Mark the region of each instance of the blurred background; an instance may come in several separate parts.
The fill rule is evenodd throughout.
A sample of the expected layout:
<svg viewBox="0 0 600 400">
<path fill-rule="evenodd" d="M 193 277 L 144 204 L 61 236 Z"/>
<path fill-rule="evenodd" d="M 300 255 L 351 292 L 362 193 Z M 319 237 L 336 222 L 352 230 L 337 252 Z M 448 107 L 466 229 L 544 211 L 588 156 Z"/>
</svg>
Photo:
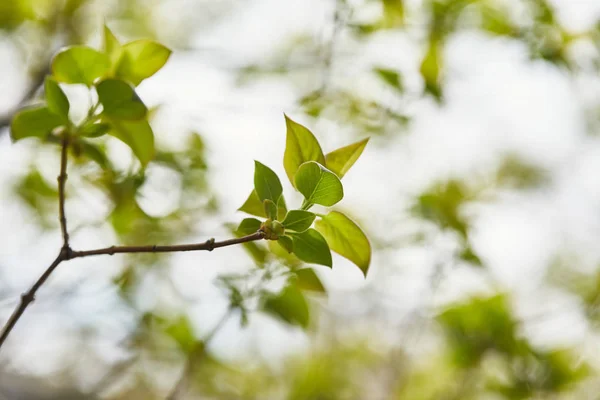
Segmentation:
<svg viewBox="0 0 600 400">
<path fill-rule="evenodd" d="M 600 178 L 600 1 L 584 0 L 0 0 L 0 321 L 5 322 L 24 292 L 50 263 L 61 245 L 57 214 L 56 178 L 59 168 L 59 150 L 31 140 L 12 145 L 7 128 L 16 109 L 37 100 L 53 54 L 64 45 L 85 43 L 100 47 L 104 22 L 124 41 L 150 36 L 175 50 L 166 67 L 139 87 L 142 99 L 150 106 L 157 145 L 157 158 L 142 172 L 125 145 L 115 139 L 97 140 L 94 154 L 74 154 L 70 164 L 66 203 L 73 248 L 84 249 L 120 244 L 180 243 L 228 238 L 244 215 L 237 210 L 252 189 L 253 159 L 266 163 L 283 177 L 284 113 L 313 130 L 326 152 L 365 137 L 372 137 L 363 155 L 345 179 L 345 198 L 339 206 L 366 229 L 375 253 L 367 279 L 349 261 L 334 255 L 334 269 L 317 266 L 298 306 L 311 314 L 307 329 L 260 311 L 260 295 L 280 291 L 284 271 L 301 267 L 298 260 L 270 252 L 262 243 L 211 252 L 88 258 L 61 265 L 40 292 L 0 352 L 0 399 L 163 399 L 170 395 L 178 399 L 432 399 L 598 399 L 600 388 Z M 67 86 L 75 115 L 86 111 L 85 89 Z M 284 190 L 289 203 L 301 204 L 288 185 Z"/>
</svg>

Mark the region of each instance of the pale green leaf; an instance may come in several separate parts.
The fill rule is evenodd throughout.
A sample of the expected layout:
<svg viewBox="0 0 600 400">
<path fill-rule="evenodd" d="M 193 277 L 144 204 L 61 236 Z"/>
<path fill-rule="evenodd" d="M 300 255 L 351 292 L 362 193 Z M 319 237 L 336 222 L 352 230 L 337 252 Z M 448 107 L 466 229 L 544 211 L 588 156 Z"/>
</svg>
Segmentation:
<svg viewBox="0 0 600 400">
<path fill-rule="evenodd" d="M 269 199 L 265 199 L 263 202 L 264 209 L 266 214 L 269 219 L 276 220 L 277 218 L 277 213 L 278 211 L 277 206 L 274 202 Z"/>
<path fill-rule="evenodd" d="M 337 211 L 333 211 L 315 223 L 315 227 L 325 238 L 331 249 L 351 261 L 359 267 L 365 276 L 366 276 L 371 260 L 371 246 L 369 240 L 357 224 L 352 221 L 345 215 Z"/>
<path fill-rule="evenodd" d="M 370 138 L 365 139 L 360 141 L 338 149 L 331 152 L 326 155 L 326 167 L 336 174 L 341 179 L 358 159 L 362 153 Z"/>
<path fill-rule="evenodd" d="M 326 291 L 320 279 L 316 273 L 313 268 L 304 268 L 293 271 L 296 276 L 296 284 L 299 289 L 304 290 L 325 293 Z"/>
<path fill-rule="evenodd" d="M 113 33 L 108 27 L 109 26 L 104 25 L 103 34 L 104 32 L 104 51 L 108 56 L 110 60 L 111 65 L 115 66 L 120 57 L 122 53 L 122 46 L 121 44 Z"/>
<path fill-rule="evenodd" d="M 326 241 L 322 235 L 314 229 L 310 228 L 302 233 L 290 233 L 293 239 L 294 247 L 294 254 L 303 261 L 310 263 L 318 264 L 332 267 L 332 259 L 329 247 Z"/>
<path fill-rule="evenodd" d="M 262 222 L 257 219 L 253 218 L 245 218 L 240 224 L 237 229 L 236 233 L 237 233 L 241 235 L 247 235 L 258 232 L 259 228 L 260 230 L 261 223 Z"/>
<path fill-rule="evenodd" d="M 304 163 L 308 161 L 315 161 L 321 164 L 325 165 L 325 159 L 320 145 L 312 132 L 302 125 L 297 123 L 285 116 L 287 130 L 286 137 L 286 146 L 284 154 L 284 166 L 287 175 L 293 186 L 295 183 L 295 176 L 299 167 Z"/>
<path fill-rule="evenodd" d="M 43 138 L 49 135 L 53 129 L 63 124 L 63 119 L 51 111 L 47 107 L 39 106 L 21 110 L 14 117 L 11 124 L 11 137 L 13 141 L 16 141 L 28 137 L 34 137 Z"/>
<path fill-rule="evenodd" d="M 155 153 L 154 142 L 154 135 L 149 123 L 144 119 L 136 121 L 116 120 L 110 120 L 112 128 L 109 134 L 119 139 L 129 146 L 135 155 L 140 161 L 144 168 L 153 157 Z"/>
<path fill-rule="evenodd" d="M 308 229 L 312 224 L 315 218 L 315 214 L 311 212 L 302 210 L 292 210 L 287 213 L 282 223 L 286 230 L 292 230 L 298 232 L 302 232 Z"/>
<path fill-rule="evenodd" d="M 127 82 L 117 79 L 110 78 L 102 81 L 96 85 L 99 101 L 103 107 L 103 114 L 113 119 L 137 120 L 145 117 L 147 113 L 147 108 L 138 96 L 132 86 Z"/>
<path fill-rule="evenodd" d="M 153 75 L 163 67 L 171 55 L 171 50 L 156 42 L 149 40 L 138 40 L 122 46 L 122 54 L 117 66 L 115 73 L 116 76 L 130 82 L 135 86 L 139 85 L 143 80 Z"/>
<path fill-rule="evenodd" d="M 277 216 L 277 220 L 283 220 L 288 212 L 286 202 L 283 194 L 282 194 L 279 199 L 279 200 L 277 204 L 278 209 Z"/>
<path fill-rule="evenodd" d="M 338 202 L 343 198 L 343 189 L 341 181 L 335 174 L 316 162 L 311 161 L 303 164 L 298 170 L 295 179 L 297 189 L 304 195 L 306 204 L 310 205 L 315 204 L 319 204 L 325 206 L 332 206 Z"/>
<path fill-rule="evenodd" d="M 261 202 L 268 199 L 277 204 L 278 200 L 282 193 L 282 186 L 280 181 L 275 172 L 266 166 L 255 160 L 255 167 L 254 182 L 255 190 Z"/>
<path fill-rule="evenodd" d="M 104 76 L 109 72 L 110 66 L 110 62 L 108 56 L 89 47 L 85 46 L 71 46 L 59 52 L 54 58 L 52 62 L 52 73 L 54 78 L 60 82 L 72 84 L 84 84 L 91 87 L 95 80 Z"/>
<path fill-rule="evenodd" d="M 249 214 L 264 218 L 267 218 L 264 208 L 263 204 L 257 194 L 255 189 L 253 190 L 244 203 L 238 210 L 239 211 L 245 212 Z"/>
<path fill-rule="evenodd" d="M 63 122 L 68 122 L 69 118 L 69 111 L 70 107 L 69 102 L 65 94 L 56 81 L 50 77 L 46 77 L 45 84 L 45 95 L 48 109 L 55 114 L 62 118 Z"/>
</svg>

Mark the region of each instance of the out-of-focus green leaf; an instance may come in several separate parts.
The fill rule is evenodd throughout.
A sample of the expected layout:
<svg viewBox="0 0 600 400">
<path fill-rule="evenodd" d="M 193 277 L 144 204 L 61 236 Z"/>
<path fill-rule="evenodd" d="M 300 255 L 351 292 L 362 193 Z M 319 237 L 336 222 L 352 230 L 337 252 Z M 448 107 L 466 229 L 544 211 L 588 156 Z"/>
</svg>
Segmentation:
<svg viewBox="0 0 600 400">
<path fill-rule="evenodd" d="M 193 330 L 190 323 L 188 319 L 184 317 L 181 317 L 174 322 L 165 329 L 165 333 L 173 339 L 174 339 L 180 348 L 184 353 L 189 354 L 193 350 L 195 346 L 197 341 L 194 335 Z"/>
<path fill-rule="evenodd" d="M 99 100 L 103 107 L 103 113 L 111 119 L 128 120 L 138 120 L 144 118 L 147 113 L 147 109 L 131 85 L 124 81 L 110 78 L 102 81 L 97 84 L 96 88 Z"/>
<path fill-rule="evenodd" d="M 153 75 L 163 67 L 171 55 L 171 50 L 156 42 L 149 40 L 138 40 L 122 46 L 122 54 L 116 69 L 115 76 L 123 79 L 131 83 L 135 86 L 139 85 L 143 80 Z"/>
<path fill-rule="evenodd" d="M 96 138 L 102 136 L 107 133 L 111 128 L 110 124 L 106 123 L 94 123 L 90 124 L 86 124 L 77 131 L 80 136 L 91 138 Z"/>
<path fill-rule="evenodd" d="M 122 46 L 121 44 L 113 33 L 108 27 L 109 26 L 104 25 L 103 29 L 104 39 L 104 51 L 108 56 L 110 60 L 111 66 L 114 68 L 120 57 L 122 52 Z"/>
<path fill-rule="evenodd" d="M 309 228 L 312 224 L 315 218 L 315 214 L 308 211 L 300 210 L 292 210 L 287 213 L 282 223 L 286 230 L 290 230 L 298 232 L 303 232 Z"/>
<path fill-rule="evenodd" d="M 304 163 L 308 161 L 315 161 L 323 165 L 325 164 L 325 159 L 320 145 L 314 135 L 305 127 L 297 123 L 285 116 L 287 130 L 286 137 L 286 146 L 284 154 L 284 167 L 291 183 L 295 186 L 295 176 L 299 167 Z"/>
<path fill-rule="evenodd" d="M 277 204 L 278 200 L 282 193 L 282 186 L 280 181 L 275 172 L 266 166 L 255 160 L 255 168 L 254 181 L 255 191 L 261 202 L 268 199 Z"/>
<path fill-rule="evenodd" d="M 309 309 L 306 300 L 300 290 L 294 286 L 287 286 L 280 294 L 268 296 L 263 305 L 263 310 L 275 316 L 292 325 L 298 325 L 304 328 L 307 328 L 309 323 Z"/>
<path fill-rule="evenodd" d="M 441 75 L 443 64 L 441 43 L 437 40 L 430 40 L 429 45 L 421 64 L 420 68 L 420 72 L 425 84 L 425 92 L 430 94 L 439 102 L 442 98 Z"/>
<path fill-rule="evenodd" d="M 368 142 L 369 138 L 365 139 L 360 141 L 338 149 L 331 152 L 326 155 L 326 167 L 337 175 L 341 180 L 343 177 L 359 158 Z"/>
<path fill-rule="evenodd" d="M 11 124 L 11 137 L 14 142 L 27 137 L 34 137 L 43 138 L 47 136 L 57 127 L 63 125 L 63 118 L 50 111 L 47 106 L 38 106 L 21 110 L 14 117 Z"/>
<path fill-rule="evenodd" d="M 401 76 L 398 72 L 387 68 L 378 67 L 373 69 L 378 77 L 390 87 L 402 94 L 404 92 L 404 88 Z"/>
<path fill-rule="evenodd" d="M 366 277 L 371 259 L 371 246 L 368 239 L 358 225 L 341 212 L 333 211 L 323 217 L 315 223 L 315 227 L 326 239 L 328 244 L 331 249 L 351 261 L 359 267 Z"/>
<path fill-rule="evenodd" d="M 460 208 L 467 202 L 468 191 L 464 184 L 458 181 L 451 181 L 438 185 L 420 196 L 417 200 L 417 204 L 413 207 L 413 211 L 419 216 L 435 223 L 445 229 L 451 229 L 457 232 L 465 240 L 468 235 L 468 224 L 466 220 L 460 213 Z"/>
<path fill-rule="evenodd" d="M 315 291 L 313 292 L 325 293 L 326 291 L 319 277 L 312 268 L 304 268 L 293 271 L 296 276 L 296 285 L 300 290 Z"/>
<path fill-rule="evenodd" d="M 255 233 L 260 229 L 261 223 L 262 222 L 257 219 L 253 218 L 245 218 L 240 224 L 237 229 L 237 233 L 241 234 L 242 235 L 248 235 L 254 233 Z"/>
<path fill-rule="evenodd" d="M 144 168 L 153 157 L 155 152 L 154 143 L 154 135 L 152 129 L 147 121 L 143 119 L 143 120 L 132 121 L 120 120 L 111 120 L 112 129 L 110 130 L 109 134 L 119 139 L 129 146 L 140 161 Z"/>
<path fill-rule="evenodd" d="M 343 198 L 343 187 L 341 181 L 335 174 L 316 162 L 312 161 L 302 164 L 299 168 L 295 178 L 295 185 L 300 192 L 305 196 L 305 204 L 311 205 L 316 204 L 327 206 L 333 206 Z"/>
<path fill-rule="evenodd" d="M 332 259 L 330 249 L 324 237 L 317 231 L 314 229 L 310 228 L 302 233 L 290 233 L 293 239 L 294 245 L 294 254 L 303 261 L 310 263 L 318 264 L 332 267 Z"/>
<path fill-rule="evenodd" d="M 244 203 L 237 211 L 242 211 L 247 213 L 253 215 L 264 218 L 267 218 L 264 208 L 264 206 L 262 202 L 258 196 L 256 190 L 253 190 Z"/>
<path fill-rule="evenodd" d="M 289 236 L 281 236 L 277 239 L 277 243 L 283 247 L 288 253 L 292 253 L 294 248 L 293 241 Z"/>
<path fill-rule="evenodd" d="M 402 27 L 404 24 L 405 13 L 405 9 L 404 0 L 382 0 L 384 8 L 384 28 L 391 28 Z"/>
<path fill-rule="evenodd" d="M 45 95 L 48 109 L 55 114 L 62 118 L 66 124 L 69 120 L 69 108 L 70 110 L 69 102 L 66 96 L 60 87 L 57 82 L 50 77 L 47 77 L 45 81 Z"/>
<path fill-rule="evenodd" d="M 110 61 L 107 55 L 86 46 L 72 46 L 63 50 L 56 55 L 52 62 L 52 73 L 54 78 L 60 82 L 72 84 L 84 84 L 91 87 L 95 80 L 101 78 L 107 74 L 110 68 Z"/>
</svg>

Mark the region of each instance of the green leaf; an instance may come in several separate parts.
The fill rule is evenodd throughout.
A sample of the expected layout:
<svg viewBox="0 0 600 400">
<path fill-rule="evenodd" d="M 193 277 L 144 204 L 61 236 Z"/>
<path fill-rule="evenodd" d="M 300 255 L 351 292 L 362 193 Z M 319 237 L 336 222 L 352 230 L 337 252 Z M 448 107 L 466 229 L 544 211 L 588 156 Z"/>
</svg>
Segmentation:
<svg viewBox="0 0 600 400">
<path fill-rule="evenodd" d="M 433 96 L 438 102 L 441 101 L 442 95 L 441 80 L 442 58 L 442 50 L 439 40 L 432 39 L 429 44 L 429 46 L 420 66 L 420 72 L 425 84 L 425 91 Z"/>
<path fill-rule="evenodd" d="M 140 161 L 144 168 L 154 156 L 155 151 L 154 144 L 154 135 L 152 129 L 146 120 L 131 121 L 119 120 L 111 120 L 112 129 L 109 134 L 119 139 L 129 146 L 135 155 Z"/>
<path fill-rule="evenodd" d="M 191 352 L 194 348 L 197 341 L 193 333 L 193 330 L 190 323 L 188 319 L 184 317 L 181 317 L 165 329 L 165 333 L 175 340 L 182 351 L 187 354 Z"/>
<path fill-rule="evenodd" d="M 291 237 L 287 236 L 281 236 L 277 239 L 277 243 L 283 247 L 288 253 L 292 253 L 293 251 L 293 240 Z"/>
<path fill-rule="evenodd" d="M 255 189 L 253 190 L 244 203 L 238 210 L 239 211 L 245 212 L 249 214 L 264 218 L 267 218 L 264 208 L 263 204 L 257 194 Z"/>
<path fill-rule="evenodd" d="M 319 204 L 325 206 L 332 206 L 338 202 L 343 198 L 343 189 L 341 181 L 335 174 L 316 162 L 311 161 L 305 163 L 299 168 L 295 178 L 297 189 L 305 196 L 305 203 L 310 205 L 315 204 Z"/>
<path fill-rule="evenodd" d="M 69 111 L 70 107 L 69 102 L 66 96 L 63 91 L 60 87 L 57 82 L 50 77 L 46 77 L 45 84 L 45 95 L 48 109 L 55 114 L 62 118 L 64 122 L 69 122 Z"/>
<path fill-rule="evenodd" d="M 138 96 L 132 86 L 126 82 L 118 79 L 110 79 L 104 80 L 96 85 L 96 89 L 98 94 L 99 100 L 103 107 L 103 114 L 113 119 L 136 120 L 146 117 L 147 112 L 147 108 Z"/>
<path fill-rule="evenodd" d="M 383 68 L 378 67 L 373 70 L 378 76 L 378 77 L 388 85 L 400 93 L 404 93 L 404 88 L 400 74 L 398 72 L 391 69 Z"/>
<path fill-rule="evenodd" d="M 362 153 L 370 138 L 365 139 L 360 141 L 338 149 L 331 152 L 326 155 L 326 167 L 336 174 L 341 179 L 355 163 Z"/>
<path fill-rule="evenodd" d="M 308 161 L 316 161 L 321 164 L 325 165 L 325 159 L 320 145 L 314 135 L 305 127 L 297 123 L 285 116 L 287 130 L 286 137 L 286 146 L 284 154 L 284 166 L 287 175 L 292 185 L 295 185 L 295 176 L 299 167 L 304 163 Z"/>
<path fill-rule="evenodd" d="M 342 213 L 333 211 L 315 223 L 315 227 L 325 238 L 331 249 L 351 261 L 359 267 L 365 276 L 366 276 L 371 260 L 371 247 L 368 239 L 359 226 Z"/>
<path fill-rule="evenodd" d="M 287 213 L 285 219 L 281 222 L 287 231 L 287 229 L 299 232 L 303 232 L 307 230 L 312 224 L 315 218 L 315 214 L 311 212 L 302 210 L 292 210 Z"/>
<path fill-rule="evenodd" d="M 275 172 L 266 166 L 255 160 L 255 167 L 254 182 L 255 190 L 261 202 L 268 199 L 277 204 L 278 200 L 282 193 L 282 186 L 280 181 Z"/>
<path fill-rule="evenodd" d="M 305 268 L 294 271 L 296 278 L 296 283 L 297 287 L 301 290 L 313 291 L 318 292 L 325 293 L 326 291 L 320 279 L 316 273 L 312 268 Z"/>
<path fill-rule="evenodd" d="M 274 202 L 269 199 L 265 199 L 263 202 L 264 209 L 267 216 L 269 218 L 273 220 L 277 220 L 277 216 L 278 210 L 277 206 Z"/>
<path fill-rule="evenodd" d="M 104 50 L 110 59 L 111 65 L 115 66 L 118 60 L 122 53 L 122 46 L 116 37 L 108 27 L 108 26 L 104 25 L 103 34 L 104 32 Z"/>
<path fill-rule="evenodd" d="M 282 194 L 279 199 L 277 206 L 278 210 L 276 219 L 280 221 L 284 219 L 288 211 L 287 208 L 286 202 L 283 194 Z"/>
<path fill-rule="evenodd" d="M 268 297 L 263 305 L 263 310 L 275 316 L 280 318 L 286 322 L 293 325 L 298 325 L 305 328 L 309 325 L 309 309 L 306 300 L 300 290 L 294 286 L 287 286 L 280 294 Z"/>
<path fill-rule="evenodd" d="M 138 40 L 122 46 L 122 54 L 117 66 L 115 74 L 118 77 L 130 82 L 135 86 L 139 85 L 143 80 L 153 75 L 163 67 L 171 55 L 171 50 L 156 42 L 149 40 Z"/>
<path fill-rule="evenodd" d="M 294 254 L 303 261 L 310 263 L 318 264 L 332 267 L 332 259 L 330 250 L 327 242 L 321 234 L 314 229 L 310 228 L 302 233 L 290 233 L 293 239 L 294 247 Z"/>
<path fill-rule="evenodd" d="M 72 84 L 84 84 L 90 87 L 96 79 L 100 78 L 106 75 L 110 68 L 110 62 L 108 56 L 89 47 L 85 46 L 71 46 L 60 52 L 55 56 L 52 62 L 52 72 L 55 79 L 60 82 Z"/>
<path fill-rule="evenodd" d="M 94 123 L 90 124 L 86 124 L 77 131 L 80 136 L 91 138 L 96 138 L 102 136 L 107 133 L 111 128 L 110 124 L 106 123 Z"/>
<path fill-rule="evenodd" d="M 62 118 L 52 112 L 47 107 L 39 106 L 21 110 L 21 111 L 16 114 L 11 123 L 11 137 L 13 141 L 16 141 L 28 137 L 34 137 L 43 138 L 50 134 L 53 129 L 63 124 Z"/>
<path fill-rule="evenodd" d="M 241 235 L 248 235 L 254 233 L 255 233 L 260 229 L 261 223 L 262 222 L 257 219 L 253 218 L 245 218 L 240 224 L 237 229 L 236 233 L 240 234 Z"/>
</svg>

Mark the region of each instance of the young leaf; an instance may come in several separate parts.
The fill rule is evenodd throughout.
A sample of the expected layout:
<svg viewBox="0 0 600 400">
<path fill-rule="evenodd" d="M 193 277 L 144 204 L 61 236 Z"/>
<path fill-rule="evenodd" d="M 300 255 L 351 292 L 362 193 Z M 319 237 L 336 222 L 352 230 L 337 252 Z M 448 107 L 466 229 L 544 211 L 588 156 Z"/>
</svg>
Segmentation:
<svg viewBox="0 0 600 400">
<path fill-rule="evenodd" d="M 277 214 L 278 210 L 276 204 L 272 201 L 269 199 L 265 199 L 263 202 L 265 213 L 267 217 L 273 220 L 277 220 Z"/>
<path fill-rule="evenodd" d="M 383 81 L 391 87 L 400 93 L 404 93 L 404 86 L 402 82 L 401 76 L 398 72 L 391 69 L 378 67 L 373 70 L 379 77 Z"/>
<path fill-rule="evenodd" d="M 172 324 L 165 329 L 165 333 L 175 340 L 175 341 L 183 352 L 187 354 L 192 351 L 197 341 L 194 335 L 192 327 L 188 319 L 184 317 L 180 317 Z"/>
<path fill-rule="evenodd" d="M 294 248 L 293 245 L 293 241 L 291 237 L 287 236 L 281 236 L 277 239 L 277 243 L 283 247 L 288 253 L 292 253 Z"/>
<path fill-rule="evenodd" d="M 46 107 L 39 106 L 22 110 L 16 114 L 11 123 L 11 137 L 13 141 L 16 141 L 28 137 L 36 137 L 43 138 L 50 134 L 53 129 L 63 124 L 62 118 L 52 112 Z"/>
<path fill-rule="evenodd" d="M 249 214 L 264 218 L 267 218 L 264 208 L 263 204 L 257 194 L 255 189 L 253 190 L 244 203 L 238 210 L 239 211 L 245 212 Z"/>
<path fill-rule="evenodd" d="M 48 109 L 53 113 L 57 115 L 62 118 L 64 122 L 68 122 L 69 118 L 69 110 L 70 108 L 68 100 L 66 96 L 56 81 L 49 77 L 46 77 L 45 84 L 45 95 Z"/>
<path fill-rule="evenodd" d="M 291 183 L 295 184 L 295 176 L 299 167 L 304 163 L 308 161 L 315 161 L 321 164 L 325 164 L 325 159 L 320 145 L 314 135 L 305 127 L 297 123 L 285 116 L 287 130 L 286 137 L 286 146 L 284 154 L 284 167 Z"/>
<path fill-rule="evenodd" d="M 341 179 L 357 160 L 362 153 L 370 138 L 367 138 L 363 140 L 338 149 L 331 152 L 326 155 L 326 167 L 336 174 Z"/>
<path fill-rule="evenodd" d="M 287 286 L 281 293 L 268 297 L 263 305 L 263 310 L 282 319 L 288 323 L 306 328 L 309 322 L 309 309 L 306 300 L 300 290 L 294 286 Z"/>
<path fill-rule="evenodd" d="M 237 229 L 236 233 L 240 234 L 241 235 L 248 235 L 254 233 L 255 233 L 260 229 L 261 223 L 262 222 L 257 219 L 253 218 L 245 218 L 240 224 Z"/>
<path fill-rule="evenodd" d="M 95 123 L 91 124 L 87 124 L 82 127 L 77 131 L 80 136 L 91 138 L 96 138 L 101 136 L 107 133 L 111 128 L 110 124 L 104 123 Z"/>
<path fill-rule="evenodd" d="M 110 60 L 111 65 L 115 65 L 121 55 L 122 51 L 122 46 L 116 37 L 108 27 L 108 26 L 104 25 L 103 34 L 104 32 L 104 51 L 108 56 Z"/>
<path fill-rule="evenodd" d="M 315 223 L 315 227 L 326 239 L 331 249 L 351 261 L 359 267 L 365 276 L 366 276 L 371 260 L 371 247 L 368 239 L 356 223 L 340 212 L 333 211 Z"/>
<path fill-rule="evenodd" d="M 442 47 L 438 40 L 430 40 L 429 46 L 420 67 L 420 72 L 425 84 L 425 91 L 433 96 L 439 102 L 442 98 L 441 78 L 442 62 Z"/>
<path fill-rule="evenodd" d="M 261 202 L 268 199 L 277 204 L 278 200 L 282 193 L 282 186 L 280 181 L 274 171 L 257 161 L 255 161 L 255 169 L 254 180 L 255 190 Z"/>
<path fill-rule="evenodd" d="M 338 202 L 343 198 L 343 190 L 342 183 L 336 175 L 321 165 L 313 161 L 303 163 L 298 170 L 295 179 L 297 189 L 304 195 L 306 204 L 318 204 L 326 206 L 332 206 Z"/>
<path fill-rule="evenodd" d="M 325 293 L 326 291 L 320 279 L 312 268 L 302 268 L 293 272 L 296 274 L 296 284 L 299 289 L 304 290 Z"/>
<path fill-rule="evenodd" d="M 118 77 L 130 82 L 135 86 L 139 85 L 143 80 L 153 75 L 157 72 L 164 66 L 171 54 L 171 50 L 156 42 L 149 40 L 139 40 L 122 45 L 122 55 L 118 63 L 115 74 Z"/>
<path fill-rule="evenodd" d="M 287 229 L 299 232 L 303 232 L 307 230 L 312 224 L 316 216 L 312 213 L 308 211 L 300 210 L 292 210 L 287 213 L 285 219 L 281 222 L 287 231 Z"/>
<path fill-rule="evenodd" d="M 282 194 L 279 199 L 277 206 L 278 210 L 277 215 L 277 220 L 282 221 L 285 217 L 288 211 L 287 208 L 286 202 L 283 194 Z"/>
<path fill-rule="evenodd" d="M 145 117 L 147 112 L 147 108 L 135 92 L 134 88 L 126 82 L 118 79 L 106 79 L 97 84 L 96 88 L 99 100 L 103 107 L 103 113 L 109 117 L 114 119 L 135 120 Z"/>
<path fill-rule="evenodd" d="M 294 245 L 294 254 L 303 261 L 310 263 L 318 264 L 332 267 L 332 259 L 330 250 L 328 244 L 321 234 L 314 229 L 310 228 L 302 233 L 289 233 L 292 237 Z"/>
<path fill-rule="evenodd" d="M 149 124 L 145 119 L 135 121 L 115 120 L 110 120 L 112 128 L 109 134 L 119 139 L 129 146 L 140 161 L 144 168 L 154 156 L 154 135 L 152 129 Z"/>
<path fill-rule="evenodd" d="M 103 77 L 110 70 L 110 62 L 108 56 L 89 47 L 85 46 L 72 46 L 63 50 L 56 55 L 52 62 L 52 73 L 54 78 L 60 82 L 72 84 L 84 84 L 90 87 L 96 79 Z"/>
</svg>

